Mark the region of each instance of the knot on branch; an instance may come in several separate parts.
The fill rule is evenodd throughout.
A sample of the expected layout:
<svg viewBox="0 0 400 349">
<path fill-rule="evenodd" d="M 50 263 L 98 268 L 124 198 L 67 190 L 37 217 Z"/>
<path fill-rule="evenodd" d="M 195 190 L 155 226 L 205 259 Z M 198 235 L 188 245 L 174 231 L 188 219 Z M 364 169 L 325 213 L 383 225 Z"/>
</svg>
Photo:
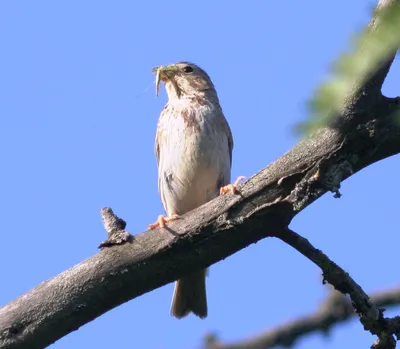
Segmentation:
<svg viewBox="0 0 400 349">
<path fill-rule="evenodd" d="M 101 209 L 101 214 L 105 230 L 108 234 L 108 239 L 102 242 L 97 248 L 101 248 L 110 247 L 114 245 L 120 245 L 133 240 L 133 236 L 125 230 L 126 226 L 127 225 L 125 221 L 116 215 L 114 213 L 112 209 L 108 207 Z"/>
</svg>

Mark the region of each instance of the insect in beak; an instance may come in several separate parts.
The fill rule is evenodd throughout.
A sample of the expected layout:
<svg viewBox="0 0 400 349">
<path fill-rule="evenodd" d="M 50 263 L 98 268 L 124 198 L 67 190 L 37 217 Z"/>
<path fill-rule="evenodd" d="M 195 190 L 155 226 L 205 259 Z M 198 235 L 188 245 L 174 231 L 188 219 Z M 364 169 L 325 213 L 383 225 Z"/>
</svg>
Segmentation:
<svg viewBox="0 0 400 349">
<path fill-rule="evenodd" d="M 153 69 L 153 73 L 157 74 L 156 75 L 155 83 L 156 85 L 156 95 L 157 97 L 159 93 L 159 89 L 161 78 L 161 72 L 164 67 L 163 66 L 159 66 Z"/>
<path fill-rule="evenodd" d="M 159 93 L 160 77 L 160 67 L 158 67 L 156 73 L 156 95 L 157 97 Z"/>
</svg>

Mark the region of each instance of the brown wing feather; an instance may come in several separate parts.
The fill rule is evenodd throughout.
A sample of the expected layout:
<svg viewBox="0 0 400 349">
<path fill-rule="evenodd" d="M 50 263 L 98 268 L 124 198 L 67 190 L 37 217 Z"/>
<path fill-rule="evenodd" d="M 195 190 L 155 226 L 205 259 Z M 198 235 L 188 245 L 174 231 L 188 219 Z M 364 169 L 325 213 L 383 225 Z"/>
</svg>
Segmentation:
<svg viewBox="0 0 400 349">
<path fill-rule="evenodd" d="M 232 133 L 229 125 L 226 119 L 222 113 L 222 118 L 220 118 L 222 126 L 222 127 L 226 132 L 228 139 L 229 152 L 230 160 L 230 164 L 232 167 L 232 153 L 234 145 Z"/>
<path fill-rule="evenodd" d="M 155 143 L 154 148 L 155 154 L 157 161 L 157 166 L 159 166 L 160 148 L 160 137 L 161 129 L 158 125 L 155 139 Z"/>
<path fill-rule="evenodd" d="M 167 104 L 162 111 L 158 120 L 155 141 L 154 149 L 156 158 L 157 160 L 157 164 L 159 167 L 160 155 L 160 146 L 161 140 L 163 136 L 163 129 L 161 126 L 161 120 L 166 110 L 167 106 Z"/>
</svg>

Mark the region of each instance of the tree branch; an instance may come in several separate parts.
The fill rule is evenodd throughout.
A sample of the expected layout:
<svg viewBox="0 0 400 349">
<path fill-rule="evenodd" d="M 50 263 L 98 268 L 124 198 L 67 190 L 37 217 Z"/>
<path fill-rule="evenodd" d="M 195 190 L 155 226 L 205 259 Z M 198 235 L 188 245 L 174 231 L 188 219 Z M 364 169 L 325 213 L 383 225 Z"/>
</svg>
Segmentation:
<svg viewBox="0 0 400 349">
<path fill-rule="evenodd" d="M 341 182 L 361 169 L 378 161 L 400 152 L 400 129 L 393 119 L 393 114 L 399 111 L 399 100 L 386 98 L 364 86 L 359 86 L 343 107 L 340 117 L 345 128 L 334 127 L 321 129 L 313 136 L 304 140 L 283 156 L 251 178 L 240 189 L 240 195 L 228 195 L 220 197 L 183 216 L 183 219 L 170 223 L 167 228 L 144 232 L 124 244 L 105 249 L 83 262 L 45 282 L 0 309 L 0 347 L 4 349 L 19 348 L 43 348 L 111 309 L 121 304 L 168 283 L 196 270 L 207 267 L 264 238 L 272 236 L 285 230 L 294 216 L 325 193 L 332 190 L 338 198 Z M 350 101 L 361 100 L 360 93 L 369 93 L 368 108 L 362 103 L 354 103 Z"/>
<path fill-rule="evenodd" d="M 369 78 L 364 85 L 364 91 L 372 91 L 375 93 L 380 93 L 385 79 L 389 71 L 395 57 L 397 49 L 395 49 L 381 62 L 378 68 Z M 381 25 L 382 18 L 385 11 L 390 12 L 395 12 L 400 11 L 400 4 L 398 0 L 380 0 L 377 6 L 373 17 L 368 26 L 369 33 L 373 35 L 379 33 Z M 362 95 L 367 98 L 366 94 Z"/>
<path fill-rule="evenodd" d="M 217 339 L 215 335 L 210 334 L 206 338 L 205 348 L 210 349 L 269 349 L 277 347 L 292 347 L 301 338 L 309 334 L 321 331 L 324 335 L 328 335 L 330 331 L 334 326 L 352 319 L 356 314 L 349 298 L 338 292 L 332 290 L 329 295 L 319 306 L 315 312 L 306 316 L 294 320 L 246 340 L 233 343 L 222 343 Z M 400 305 L 400 287 L 375 293 L 371 295 L 370 300 L 377 308 L 386 307 L 392 307 Z"/>
<path fill-rule="evenodd" d="M 327 282 L 333 286 L 338 291 L 345 295 L 348 294 L 356 311 L 359 315 L 364 328 L 375 334 L 379 335 L 386 330 L 387 325 L 383 322 L 382 313 L 370 301 L 368 296 L 362 289 L 345 271 L 332 261 L 321 251 L 312 246 L 309 241 L 289 229 L 286 229 L 275 236 L 294 248 L 301 253 L 320 268 L 323 273 L 323 284 Z"/>
<path fill-rule="evenodd" d="M 397 347 L 393 334 L 397 336 L 400 334 L 400 317 L 388 318 L 383 317 L 384 310 L 376 308 L 370 300 L 368 296 L 362 289 L 345 271 L 332 261 L 322 252 L 311 245 L 308 240 L 300 236 L 289 229 L 286 229 L 275 236 L 294 248 L 301 253 L 315 264 L 320 267 L 323 273 L 323 283 L 329 282 L 335 289 L 344 295 L 349 294 L 354 309 L 359 316 L 360 321 L 363 325 L 365 329 L 378 336 L 378 339 L 371 348 L 376 349 L 389 349 Z"/>
</svg>

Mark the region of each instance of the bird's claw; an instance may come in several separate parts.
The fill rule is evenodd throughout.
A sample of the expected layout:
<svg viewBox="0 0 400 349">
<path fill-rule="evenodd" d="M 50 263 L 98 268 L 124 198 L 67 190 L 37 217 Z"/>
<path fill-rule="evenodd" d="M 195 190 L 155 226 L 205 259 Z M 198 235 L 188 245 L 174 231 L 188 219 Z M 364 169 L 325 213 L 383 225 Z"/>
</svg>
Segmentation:
<svg viewBox="0 0 400 349">
<path fill-rule="evenodd" d="M 244 180 L 246 178 L 243 176 L 239 176 L 235 182 L 233 184 L 229 184 L 220 188 L 220 195 L 223 195 L 229 192 L 234 193 L 238 192 L 237 191 L 237 187 L 240 183 L 240 182 Z"/>
<path fill-rule="evenodd" d="M 158 227 L 163 228 L 165 227 L 165 223 L 175 220 L 180 219 L 180 216 L 176 214 L 173 214 L 173 215 L 166 217 L 162 215 L 159 216 L 156 222 L 149 225 L 148 228 L 150 229 L 154 229 Z"/>
</svg>

